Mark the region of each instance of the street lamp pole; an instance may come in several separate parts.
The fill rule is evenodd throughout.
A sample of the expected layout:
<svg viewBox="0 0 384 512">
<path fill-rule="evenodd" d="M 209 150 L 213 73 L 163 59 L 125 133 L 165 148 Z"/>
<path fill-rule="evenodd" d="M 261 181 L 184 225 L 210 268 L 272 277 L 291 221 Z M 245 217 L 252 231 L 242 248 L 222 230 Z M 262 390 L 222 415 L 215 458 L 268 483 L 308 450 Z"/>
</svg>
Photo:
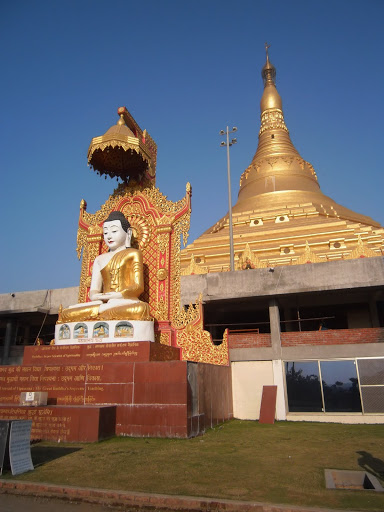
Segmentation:
<svg viewBox="0 0 384 512">
<path fill-rule="evenodd" d="M 233 133 L 237 131 L 237 127 L 233 127 L 230 132 L 228 125 L 225 130 L 227 131 L 221 130 L 219 135 L 226 135 L 226 142 L 221 142 L 221 146 L 227 146 L 227 164 L 228 186 L 228 192 L 229 214 L 229 228 L 230 250 L 230 270 L 234 272 L 234 250 L 233 233 L 232 210 L 231 186 L 230 163 L 230 153 L 229 149 L 231 145 L 238 143 L 236 138 L 229 140 L 229 134 Z"/>
</svg>

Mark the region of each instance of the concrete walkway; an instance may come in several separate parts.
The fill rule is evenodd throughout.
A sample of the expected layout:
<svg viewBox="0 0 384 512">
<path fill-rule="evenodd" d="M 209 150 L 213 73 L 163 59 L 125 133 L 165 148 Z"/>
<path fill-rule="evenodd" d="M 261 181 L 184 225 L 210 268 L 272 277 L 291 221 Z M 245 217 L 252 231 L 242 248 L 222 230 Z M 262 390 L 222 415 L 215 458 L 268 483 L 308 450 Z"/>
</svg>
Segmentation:
<svg viewBox="0 0 384 512">
<path fill-rule="evenodd" d="M 10 494 L 58 499 L 116 507 L 151 509 L 170 511 L 198 511 L 211 512 L 215 511 L 226 512 L 337 512 L 330 509 L 267 504 L 263 503 L 231 500 L 212 499 L 212 498 L 154 494 L 137 492 L 118 491 L 76 487 L 63 487 L 58 485 L 0 479 L 0 494 Z M 348 512 L 360 512 L 350 510 Z"/>
</svg>

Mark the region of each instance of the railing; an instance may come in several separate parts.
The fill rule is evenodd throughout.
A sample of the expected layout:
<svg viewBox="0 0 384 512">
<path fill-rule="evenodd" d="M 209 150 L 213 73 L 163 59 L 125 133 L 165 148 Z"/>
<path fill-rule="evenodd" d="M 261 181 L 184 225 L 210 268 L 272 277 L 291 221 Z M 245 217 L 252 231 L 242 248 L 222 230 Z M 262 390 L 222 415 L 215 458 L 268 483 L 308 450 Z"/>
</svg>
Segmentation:
<svg viewBox="0 0 384 512">
<path fill-rule="evenodd" d="M 252 333 L 259 334 L 260 330 L 258 328 L 256 329 L 228 329 L 228 335 L 233 334 L 250 333 Z"/>
</svg>

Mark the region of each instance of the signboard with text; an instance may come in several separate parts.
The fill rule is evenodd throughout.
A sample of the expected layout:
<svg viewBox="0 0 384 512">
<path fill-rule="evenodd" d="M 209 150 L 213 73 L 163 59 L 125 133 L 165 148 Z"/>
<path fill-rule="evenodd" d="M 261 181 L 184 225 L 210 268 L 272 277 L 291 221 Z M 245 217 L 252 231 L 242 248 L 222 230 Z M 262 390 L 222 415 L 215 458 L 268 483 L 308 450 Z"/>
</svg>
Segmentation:
<svg viewBox="0 0 384 512">
<path fill-rule="evenodd" d="M 9 453 L 12 475 L 17 475 L 34 469 L 31 456 L 30 443 L 31 436 L 32 420 L 13 420 L 11 424 L 9 444 Z"/>
</svg>

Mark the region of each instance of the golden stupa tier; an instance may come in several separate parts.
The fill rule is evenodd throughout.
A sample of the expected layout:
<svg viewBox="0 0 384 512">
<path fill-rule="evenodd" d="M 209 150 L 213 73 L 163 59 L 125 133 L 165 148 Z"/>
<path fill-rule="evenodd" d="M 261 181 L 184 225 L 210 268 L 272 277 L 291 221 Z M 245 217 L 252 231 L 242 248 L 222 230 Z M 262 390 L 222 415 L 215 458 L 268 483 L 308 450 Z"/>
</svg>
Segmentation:
<svg viewBox="0 0 384 512">
<path fill-rule="evenodd" d="M 384 254 L 384 229 L 379 227 L 372 221 L 372 225 L 346 220 L 336 216 L 332 217 L 324 214 L 320 205 L 316 206 L 312 203 L 290 204 L 285 207 L 248 211 L 233 215 L 235 270 L 282 265 L 289 265 L 364 257 L 380 256 Z M 182 273 L 185 275 L 229 270 L 229 232 L 228 215 L 212 228 L 183 250 L 181 255 Z"/>
<path fill-rule="evenodd" d="M 261 125 L 257 150 L 250 165 L 241 176 L 238 200 L 232 212 L 235 262 L 235 269 L 240 269 L 297 264 L 363 257 L 381 256 L 384 252 L 384 230 L 382 226 L 370 218 L 343 207 L 322 193 L 313 166 L 303 159 L 292 144 L 284 118 L 281 98 L 275 86 L 276 70 L 269 60 L 267 51 L 267 61 L 262 70 L 264 89 L 260 105 L 261 115 Z M 182 273 L 186 275 L 230 270 L 229 229 L 228 214 L 181 252 Z"/>
</svg>

